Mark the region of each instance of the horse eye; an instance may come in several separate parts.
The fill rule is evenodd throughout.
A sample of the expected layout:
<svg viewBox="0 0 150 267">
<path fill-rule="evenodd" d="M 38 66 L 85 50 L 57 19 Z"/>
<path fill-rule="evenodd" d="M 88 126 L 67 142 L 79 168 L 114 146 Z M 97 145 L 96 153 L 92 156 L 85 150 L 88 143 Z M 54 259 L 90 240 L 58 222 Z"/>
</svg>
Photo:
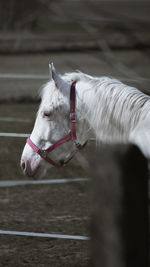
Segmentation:
<svg viewBox="0 0 150 267">
<path fill-rule="evenodd" d="M 51 112 L 47 111 L 43 111 L 42 113 L 42 117 L 45 118 L 50 118 L 51 114 Z"/>
</svg>

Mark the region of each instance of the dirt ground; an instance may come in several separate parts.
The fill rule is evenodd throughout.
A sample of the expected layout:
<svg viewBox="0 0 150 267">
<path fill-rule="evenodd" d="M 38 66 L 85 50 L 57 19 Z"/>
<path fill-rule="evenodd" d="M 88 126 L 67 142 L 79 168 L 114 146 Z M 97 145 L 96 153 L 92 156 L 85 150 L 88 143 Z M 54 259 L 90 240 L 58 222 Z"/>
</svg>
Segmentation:
<svg viewBox="0 0 150 267">
<path fill-rule="evenodd" d="M 0 189 L 0 200 L 1 210 L 0 229 L 7 229 L 17 231 L 31 232 L 48 233 L 54 233 L 76 235 L 83 235 L 87 236 L 89 233 L 89 215 L 87 195 L 87 187 L 85 183 L 72 184 L 67 185 L 37 186 L 29 186 L 14 188 Z M 29 237 L 7 236 L 1 235 L 0 240 L 0 266 L 12 267 L 33 266 L 87 266 L 90 258 L 89 247 L 89 241 L 84 241 L 53 239 L 33 237 Z"/>
</svg>

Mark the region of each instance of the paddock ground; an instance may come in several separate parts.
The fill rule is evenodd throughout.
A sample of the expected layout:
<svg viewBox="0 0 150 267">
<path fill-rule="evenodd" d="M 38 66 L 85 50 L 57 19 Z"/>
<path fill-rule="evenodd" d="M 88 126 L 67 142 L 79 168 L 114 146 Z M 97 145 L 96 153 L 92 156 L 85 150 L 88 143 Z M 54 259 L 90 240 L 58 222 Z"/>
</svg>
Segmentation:
<svg viewBox="0 0 150 267">
<path fill-rule="evenodd" d="M 107 75 L 122 79 L 126 83 L 136 86 L 149 94 L 150 90 L 149 83 L 149 70 L 150 60 L 149 56 L 150 50 L 145 51 L 137 50 L 115 51 L 113 54 L 114 61 L 110 60 L 108 56 L 101 52 L 71 53 L 60 53 L 29 55 L 0 55 L 0 132 L 6 133 L 30 133 L 32 129 L 38 106 L 35 100 L 37 96 L 38 89 L 48 80 L 48 63 L 52 61 L 61 73 L 78 69 L 93 75 Z M 89 202 L 90 198 L 89 193 L 90 181 L 60 184 L 38 185 L 26 185 L 10 187 L 0 187 L 0 230 L 42 233 L 53 233 L 73 235 L 89 236 L 90 228 L 90 209 Z M 85 240 L 54 239 L 48 238 L 0 235 L 0 266 L 12 267 L 57 266 L 71 267 L 76 266 L 88 266 L 90 259 L 90 253 L 89 242 Z M 22 180 L 27 179 L 23 175 L 20 169 L 19 164 L 21 153 L 25 143 L 25 138 L 0 136 L 0 181 L 13 180 Z M 85 178 L 89 177 L 89 173 L 85 170 L 82 158 L 81 159 L 81 164 L 75 160 L 66 167 L 61 170 L 54 168 L 49 171 L 44 179 L 73 178 L 81 177 Z M 82 153 L 83 157 L 90 153 L 90 148 L 96 145 L 91 141 Z"/>
</svg>

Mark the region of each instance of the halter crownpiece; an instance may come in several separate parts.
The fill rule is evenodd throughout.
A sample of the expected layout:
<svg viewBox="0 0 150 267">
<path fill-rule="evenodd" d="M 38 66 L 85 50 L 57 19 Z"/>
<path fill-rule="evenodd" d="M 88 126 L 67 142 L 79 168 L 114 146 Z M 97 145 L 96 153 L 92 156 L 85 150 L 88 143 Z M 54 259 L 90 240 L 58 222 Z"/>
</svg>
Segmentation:
<svg viewBox="0 0 150 267">
<path fill-rule="evenodd" d="M 84 148 L 87 142 L 86 141 L 84 145 L 82 145 L 77 142 L 76 129 L 75 125 L 76 121 L 75 107 L 76 91 L 76 87 L 75 89 L 76 84 L 75 80 L 71 85 L 70 90 L 70 129 L 68 134 L 49 147 L 47 149 L 43 150 L 37 147 L 32 141 L 30 137 L 28 137 L 27 142 L 30 147 L 37 153 L 46 161 L 56 167 L 62 167 L 68 163 L 73 157 L 74 156 L 72 156 L 64 162 L 58 163 L 57 163 L 51 159 L 48 155 L 51 152 L 56 148 L 61 145 L 70 140 L 72 140 L 74 143 L 78 151 Z"/>
</svg>

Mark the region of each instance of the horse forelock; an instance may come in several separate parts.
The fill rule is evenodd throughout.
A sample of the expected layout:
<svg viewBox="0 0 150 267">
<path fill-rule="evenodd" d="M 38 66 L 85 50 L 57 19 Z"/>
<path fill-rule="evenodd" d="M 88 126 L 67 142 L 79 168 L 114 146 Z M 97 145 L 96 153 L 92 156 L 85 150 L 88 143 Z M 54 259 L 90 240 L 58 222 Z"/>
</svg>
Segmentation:
<svg viewBox="0 0 150 267">
<path fill-rule="evenodd" d="M 64 98 L 60 90 L 57 89 L 54 83 L 55 82 L 49 81 L 51 82 L 46 83 L 43 87 L 40 93 L 41 99 L 41 105 L 39 106 L 45 106 L 53 108 L 57 107 L 62 106 L 62 105 L 64 102 Z"/>
<path fill-rule="evenodd" d="M 64 103 L 65 99 L 63 95 L 60 90 L 56 88 L 54 81 L 50 81 L 43 86 L 40 91 L 41 105 L 39 106 L 45 105 L 60 106 Z M 73 81 L 86 80 L 92 78 L 92 77 L 80 72 L 73 72 L 71 73 L 65 73 L 62 77 L 70 86 Z"/>
</svg>

